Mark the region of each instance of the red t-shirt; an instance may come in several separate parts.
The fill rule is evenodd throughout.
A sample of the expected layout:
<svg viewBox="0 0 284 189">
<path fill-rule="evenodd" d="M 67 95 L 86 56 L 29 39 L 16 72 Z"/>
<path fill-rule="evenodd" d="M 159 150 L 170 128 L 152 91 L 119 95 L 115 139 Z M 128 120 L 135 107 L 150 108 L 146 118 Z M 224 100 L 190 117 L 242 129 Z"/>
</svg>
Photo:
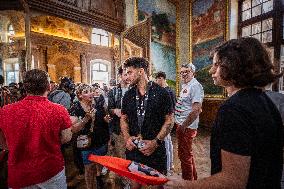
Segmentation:
<svg viewBox="0 0 284 189">
<path fill-rule="evenodd" d="M 64 160 L 60 149 L 61 145 L 60 136 L 61 131 L 70 127 L 71 127 L 71 121 L 67 111 L 63 106 L 55 104 L 47 100 L 47 97 L 37 96 L 28 96 L 20 101 L 10 105 L 4 106 L 0 114 L 0 128 L 4 132 L 9 150 L 8 163 L 8 184 L 10 188 L 17 188 L 24 187 L 44 182 L 51 178 L 64 169 Z"/>
</svg>

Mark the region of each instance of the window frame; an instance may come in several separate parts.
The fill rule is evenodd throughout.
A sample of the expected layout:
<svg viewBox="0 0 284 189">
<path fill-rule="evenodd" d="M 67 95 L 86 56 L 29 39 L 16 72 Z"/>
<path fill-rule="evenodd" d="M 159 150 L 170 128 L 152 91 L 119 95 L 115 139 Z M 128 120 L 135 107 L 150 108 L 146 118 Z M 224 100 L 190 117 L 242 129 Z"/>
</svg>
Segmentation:
<svg viewBox="0 0 284 189">
<path fill-rule="evenodd" d="M 9 23 L 7 26 L 7 33 L 10 37 L 11 36 L 15 35 L 15 31 L 12 23 Z M 12 29 L 11 31 L 10 27 L 12 27 Z M 13 33 L 11 34 L 10 32 L 12 31 Z"/>
<path fill-rule="evenodd" d="M 100 59 L 95 59 L 90 62 L 90 84 L 93 84 L 94 79 L 94 75 L 93 73 L 94 71 L 103 73 L 107 73 L 108 75 L 107 81 L 105 82 L 109 82 L 111 75 L 111 63 L 108 61 Z M 98 68 L 100 69 L 93 69 L 93 67 L 95 64 L 99 64 Z M 105 66 L 106 68 L 104 72 L 104 69 L 101 69 L 101 65 Z"/>
<path fill-rule="evenodd" d="M 274 55 L 273 60 L 276 72 L 280 74 L 280 69 L 282 68 L 280 64 L 281 58 L 281 45 L 284 45 L 283 33 L 284 27 L 283 18 L 284 20 L 284 1 L 282 0 L 273 0 L 273 9 L 270 11 L 248 19 L 243 21 L 242 18 L 243 9 L 242 11 L 242 5 L 245 0 L 239 0 L 238 3 L 238 38 L 242 37 L 242 30 L 243 28 L 248 26 L 252 27 L 253 23 L 261 22 L 261 28 L 262 26 L 262 21 L 271 18 L 273 19 L 272 26 L 272 42 L 262 43 L 269 48 L 273 48 L 274 50 Z M 279 83 L 284 82 L 284 78 L 282 77 L 282 81 L 280 81 L 274 85 L 273 86 L 273 90 L 278 91 L 281 89 Z M 251 5 L 250 10 L 252 11 L 253 6 L 252 5 L 252 0 L 249 1 L 251 1 Z M 266 1 L 261 3 L 261 6 L 263 6 L 263 3 L 268 2 L 268 0 L 264 0 Z M 266 32 L 261 31 L 262 35 Z M 250 9 L 245 9 L 248 10 Z"/>
<path fill-rule="evenodd" d="M 242 14 L 243 12 L 242 7 L 242 3 L 246 0 L 240 0 L 239 3 L 239 9 L 238 28 L 238 36 L 241 37 L 242 37 L 242 28 L 248 27 L 249 25 L 252 29 L 252 25 L 259 22 L 261 23 L 261 30 L 260 34 L 262 35 L 264 33 L 262 30 L 262 21 L 272 18 L 273 19 L 272 26 L 272 41 L 270 42 L 264 43 L 268 46 L 272 46 L 275 39 L 274 35 L 274 31 L 275 13 L 275 1 L 277 1 L 278 0 L 273 0 L 273 8 L 270 12 L 264 13 L 259 15 L 243 21 L 242 18 Z M 265 2 L 268 2 L 268 0 L 265 0 Z M 253 6 L 250 9 L 252 11 Z M 261 4 L 262 7 L 263 3 L 263 1 Z M 250 0 L 251 2 L 252 5 L 252 0 Z M 256 5 L 259 6 L 260 4 Z M 248 10 L 247 8 L 245 11 Z"/>
<path fill-rule="evenodd" d="M 93 45 L 97 45 L 101 46 L 110 47 L 110 34 L 106 31 L 98 28 L 94 28 L 92 29 L 91 38 L 91 44 Z M 99 44 L 93 43 L 93 36 L 98 36 L 99 38 Z M 107 38 L 108 42 L 108 44 L 106 45 L 102 45 L 102 39 L 103 37 Z M 103 34 L 99 32 L 101 31 L 102 32 L 108 33 L 107 34 Z"/>
<path fill-rule="evenodd" d="M 3 69 L 5 85 L 7 85 L 12 82 L 16 82 L 16 83 L 20 82 L 20 63 L 18 58 L 10 58 L 8 59 L 4 59 L 3 64 L 3 68 L 5 69 Z M 13 81 L 10 81 L 8 77 L 10 72 L 11 73 L 15 76 L 13 76 Z M 10 68 L 12 69 L 7 69 L 8 66 L 12 67 Z M 18 67 L 17 69 L 15 68 Z"/>
<path fill-rule="evenodd" d="M 6 37 L 8 38 L 6 38 L 8 43 L 12 43 L 13 42 L 12 37 L 15 36 L 15 31 L 14 27 L 12 23 L 9 23 L 7 26 L 7 32 Z M 12 27 L 12 30 L 9 28 Z"/>
</svg>

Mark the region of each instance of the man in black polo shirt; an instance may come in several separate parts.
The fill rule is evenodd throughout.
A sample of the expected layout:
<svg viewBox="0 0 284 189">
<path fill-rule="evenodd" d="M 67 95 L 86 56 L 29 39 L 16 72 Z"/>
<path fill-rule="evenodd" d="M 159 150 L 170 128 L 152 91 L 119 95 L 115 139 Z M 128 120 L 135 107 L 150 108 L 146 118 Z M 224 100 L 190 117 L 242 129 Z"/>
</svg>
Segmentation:
<svg viewBox="0 0 284 189">
<path fill-rule="evenodd" d="M 215 85 L 223 86 L 228 93 L 229 97 L 220 108 L 218 112 L 212 129 L 210 154 L 211 158 L 211 177 L 191 182 L 179 180 L 172 180 L 167 183 L 167 188 L 208 188 L 213 189 L 217 188 L 248 189 L 280 189 L 283 158 L 282 150 L 283 146 L 283 127 L 280 114 L 276 107 L 270 99 L 261 88 L 277 80 L 283 74 L 276 74 L 273 70 L 273 65 L 266 50 L 258 40 L 253 37 L 244 38 L 229 40 L 215 49 L 213 53 L 213 65 L 209 72 L 212 76 Z"/>
<path fill-rule="evenodd" d="M 125 69 L 123 69 L 121 65 L 118 69 L 118 74 L 119 84 L 115 87 L 109 91 L 108 102 L 108 109 L 112 119 L 110 122 L 111 134 L 111 139 L 114 146 L 113 151 L 113 156 L 121 158 L 125 158 L 125 146 L 124 139 L 121 133 L 120 124 L 121 111 L 122 99 L 127 90 L 129 90 L 129 81 L 128 76 Z M 122 178 L 121 177 L 122 184 L 126 189 L 129 184 L 127 180 Z"/>
<path fill-rule="evenodd" d="M 120 80 L 119 84 L 117 86 L 110 90 L 108 98 L 108 108 L 109 112 L 112 117 L 112 119 L 110 122 L 111 133 L 111 137 L 114 143 L 115 143 L 114 148 L 114 153 L 113 155 L 117 157 L 124 158 L 125 156 L 125 147 L 123 138 L 121 132 L 120 125 L 121 109 L 122 99 L 124 95 L 129 88 L 129 81 L 128 76 L 125 69 L 122 68 L 122 66 L 118 68 L 118 77 Z"/>
<path fill-rule="evenodd" d="M 172 120 L 172 113 L 173 111 L 171 98 L 166 90 L 155 83 L 148 80 L 147 72 L 149 63 L 146 59 L 138 57 L 133 57 L 126 60 L 124 66 L 126 69 L 130 80 L 133 87 L 124 95 L 122 105 L 121 128 L 126 145 L 126 159 L 132 160 L 149 166 L 165 174 L 167 173 L 166 160 L 167 160 L 164 139 L 170 132 Z M 144 147 L 140 148 L 133 142 L 136 139 L 145 144 Z M 140 186 L 136 183 L 132 183 L 132 188 L 139 188 Z"/>
<path fill-rule="evenodd" d="M 170 133 L 165 139 L 165 143 L 167 156 L 167 175 L 171 175 L 173 173 L 174 169 L 174 164 L 173 159 L 174 161 L 173 145 Z M 155 76 L 156 82 L 158 85 L 166 89 L 170 96 L 172 101 L 173 107 L 176 103 L 176 97 L 175 93 L 168 85 L 166 79 L 166 73 L 161 71 L 158 71 Z"/>
</svg>

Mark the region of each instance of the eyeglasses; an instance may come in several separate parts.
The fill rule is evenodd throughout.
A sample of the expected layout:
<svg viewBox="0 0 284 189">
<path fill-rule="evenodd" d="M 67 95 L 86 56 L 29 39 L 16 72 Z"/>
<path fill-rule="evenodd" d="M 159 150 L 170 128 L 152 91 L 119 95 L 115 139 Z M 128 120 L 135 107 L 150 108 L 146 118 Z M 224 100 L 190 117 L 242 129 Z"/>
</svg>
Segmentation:
<svg viewBox="0 0 284 189">
<path fill-rule="evenodd" d="M 189 74 L 187 73 L 192 73 L 192 70 L 184 70 L 186 71 L 182 71 L 181 70 L 180 75 Z"/>
<path fill-rule="evenodd" d="M 185 64 L 181 64 L 181 67 L 188 68 L 190 68 L 190 65 L 187 63 L 183 63 Z"/>
</svg>

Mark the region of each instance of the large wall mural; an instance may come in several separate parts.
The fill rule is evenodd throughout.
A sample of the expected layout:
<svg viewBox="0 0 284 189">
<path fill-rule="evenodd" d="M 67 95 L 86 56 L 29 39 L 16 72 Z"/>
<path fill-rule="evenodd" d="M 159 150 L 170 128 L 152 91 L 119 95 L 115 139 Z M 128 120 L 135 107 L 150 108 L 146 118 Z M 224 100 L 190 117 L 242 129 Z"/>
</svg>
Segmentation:
<svg viewBox="0 0 284 189">
<path fill-rule="evenodd" d="M 44 34 L 56 36 L 83 42 L 90 43 L 91 35 L 91 27 L 84 26 L 68 21 L 64 19 L 52 16 L 37 16 L 31 18 L 31 31 Z"/>
<path fill-rule="evenodd" d="M 155 73 L 159 71 L 163 71 L 167 74 L 168 82 L 174 88 L 176 77 L 176 9 L 176 5 L 167 0 L 138 0 L 138 17 L 139 21 L 145 20 L 145 17 L 152 16 L 152 24 L 151 47 L 151 63 L 153 67 L 152 72 Z"/>
<path fill-rule="evenodd" d="M 226 7 L 227 0 L 197 0 L 192 3 L 192 58 L 193 64 L 198 68 L 197 77 L 202 84 L 207 95 L 215 95 L 222 94 L 223 90 L 221 88 L 214 86 L 213 81 L 208 73 L 212 62 L 209 57 L 210 57 L 210 52 L 213 48 L 222 43 L 225 39 L 226 26 L 227 6 Z"/>
</svg>

